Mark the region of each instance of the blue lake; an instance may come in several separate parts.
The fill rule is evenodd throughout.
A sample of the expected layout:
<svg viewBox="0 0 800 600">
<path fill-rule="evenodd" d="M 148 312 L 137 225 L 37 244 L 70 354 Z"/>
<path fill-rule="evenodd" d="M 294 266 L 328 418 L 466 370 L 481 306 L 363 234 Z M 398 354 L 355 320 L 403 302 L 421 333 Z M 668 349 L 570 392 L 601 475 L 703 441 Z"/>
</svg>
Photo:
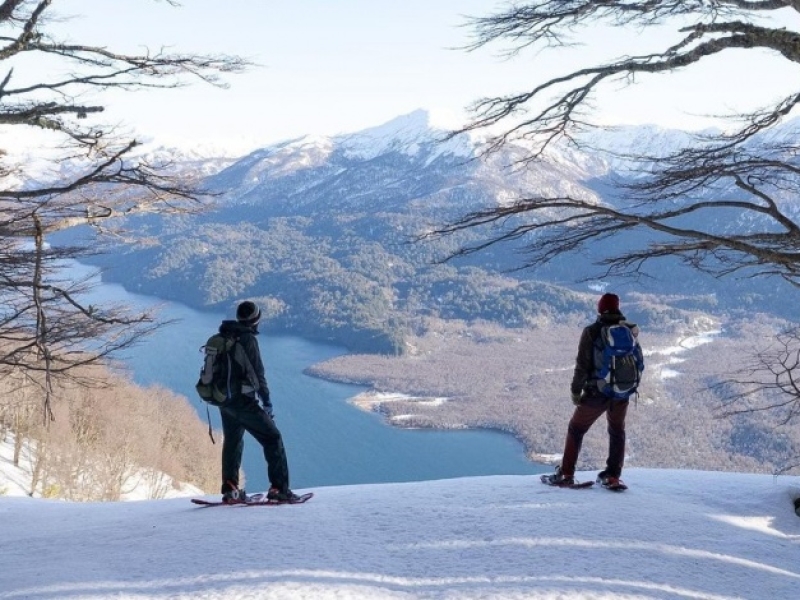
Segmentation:
<svg viewBox="0 0 800 600">
<path fill-rule="evenodd" d="M 544 472 L 548 467 L 532 463 L 525 458 L 521 444 L 510 435 L 493 431 L 475 431 L 403 430 L 387 425 L 377 414 L 364 412 L 348 403 L 348 399 L 365 388 L 335 383 L 307 376 L 302 371 L 311 365 L 344 353 L 345 349 L 312 342 L 297 337 L 264 335 L 258 336 L 278 424 L 283 434 L 289 461 L 292 487 L 300 489 L 319 486 L 413 481 L 496 474 L 528 474 Z M 127 292 L 121 285 L 102 283 L 92 293 L 92 302 L 122 302 L 134 306 L 161 306 L 161 318 L 178 321 L 161 329 L 121 357 L 129 367 L 132 380 L 141 385 L 158 384 L 189 398 L 204 421 L 206 417 L 206 405 L 196 397 L 194 389 L 202 359 L 200 348 L 228 314 L 195 311 L 187 306 Z M 247 433 L 243 466 L 249 491 L 264 490 L 268 485 L 264 459 L 260 447 Z M 214 428 L 220 429 L 218 410 L 211 407 L 211 421 Z"/>
</svg>

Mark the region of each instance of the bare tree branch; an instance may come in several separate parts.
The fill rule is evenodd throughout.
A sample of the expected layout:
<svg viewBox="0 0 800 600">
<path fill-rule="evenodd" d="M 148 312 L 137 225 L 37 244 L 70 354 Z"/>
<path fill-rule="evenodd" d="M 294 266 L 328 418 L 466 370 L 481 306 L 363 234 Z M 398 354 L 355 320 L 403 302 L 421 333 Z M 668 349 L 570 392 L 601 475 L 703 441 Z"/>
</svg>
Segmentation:
<svg viewBox="0 0 800 600">
<path fill-rule="evenodd" d="M 793 62 L 800 62 L 800 34 L 791 31 L 761 27 L 742 22 L 701 24 L 680 30 L 689 33 L 680 43 L 659 53 L 632 57 L 608 64 L 581 69 L 549 80 L 524 93 L 483 99 L 471 106 L 475 117 L 472 122 L 451 135 L 495 126 L 514 116 L 527 113 L 527 107 L 537 101 L 544 102 L 544 107 L 536 110 L 529 118 L 522 118 L 491 140 L 489 150 L 495 150 L 509 142 L 521 139 L 536 142 L 536 149 L 530 157 L 535 159 L 552 141 L 568 134 L 571 127 L 582 123 L 574 117 L 590 99 L 593 92 L 608 80 L 619 81 L 634 81 L 637 75 L 670 72 L 690 66 L 720 52 L 737 48 L 761 48 L 774 50 Z M 762 129 L 790 111 L 797 103 L 796 95 L 763 118 L 761 124 L 755 131 Z M 738 139 L 754 133 L 751 126 L 732 137 Z M 565 84 L 568 88 L 566 92 L 558 92 Z"/>
<path fill-rule="evenodd" d="M 455 235 L 471 228 L 481 232 L 481 239 L 462 246 L 444 260 L 507 244 L 522 255 L 520 268 L 536 268 L 566 253 L 594 251 L 596 275 L 644 277 L 647 262 L 668 258 L 717 277 L 778 277 L 800 287 L 800 223 L 796 200 L 800 182 L 800 146 L 793 135 L 775 138 L 773 130 L 797 112 L 800 90 L 778 101 L 765 96 L 765 106 L 748 114 L 729 114 L 731 128 L 725 133 L 694 135 L 684 147 L 649 156 L 602 151 L 629 164 L 631 173 L 609 182 L 614 188 L 602 198 L 579 198 L 527 190 L 516 200 L 474 211 L 439 227 L 424 236 Z M 518 3 L 488 16 L 471 19 L 474 38 L 468 51 L 503 43 L 507 56 L 518 58 L 525 49 L 535 49 L 538 57 L 583 39 L 587 27 L 639 27 L 644 39 L 650 31 L 672 28 L 675 37 L 656 52 L 630 53 L 607 62 L 593 63 L 590 53 L 581 67 L 529 85 L 523 92 L 483 98 L 472 105 L 472 121 L 451 135 L 480 130 L 488 134 L 485 153 L 498 153 L 512 145 L 510 164 L 521 170 L 547 158 L 548 148 L 556 143 L 586 145 L 579 133 L 590 126 L 594 101 L 613 84 L 647 83 L 649 74 L 669 74 L 695 67 L 732 50 L 760 51 L 765 60 L 800 65 L 800 32 L 788 25 L 787 12 L 800 13 L 800 2 L 785 0 L 644 0 L 541 0 Z M 800 383 L 797 375 L 800 364 L 800 334 L 795 330 L 778 339 L 777 349 L 759 354 L 749 377 L 735 383 L 729 415 L 738 411 L 775 410 L 788 422 L 800 413 Z M 601 243 L 625 238 L 626 244 Z"/>
<path fill-rule="evenodd" d="M 40 161 L 52 160 L 51 176 L 34 173 L 29 162 L 0 149 L 0 368 L 0 373 L 13 371 L 38 383 L 43 395 L 46 416 L 52 416 L 53 385 L 56 378 L 71 378 L 75 368 L 106 361 L 165 323 L 150 311 L 136 312 L 122 306 L 99 307 L 86 302 L 89 281 L 72 281 L 64 273 L 65 261 L 94 253 L 87 247 L 52 247 L 48 242 L 53 233 L 83 224 L 102 232 L 110 231 L 121 217 L 144 212 L 172 213 L 201 211 L 207 194 L 190 174 L 178 172 L 169 162 L 152 160 L 143 155 L 137 141 L 117 134 L 116 129 L 94 120 L 104 112 L 101 93 L 108 90 L 132 90 L 181 87 L 194 80 L 225 88 L 224 75 L 240 73 L 251 65 L 237 56 L 170 53 L 163 51 L 132 56 L 107 48 L 63 41 L 49 35 L 47 25 L 52 19 L 53 0 L 0 0 L 0 127 L 45 132 L 51 141 L 41 151 Z M 22 69 L 34 59 L 58 61 L 62 68 L 46 70 L 36 81 L 15 85 Z M 82 101 L 88 91 L 92 93 L 92 102 Z M 174 0 L 163 0 L 169 5 L 179 6 Z M 104 10 L 113 10 L 112 2 Z"/>
<path fill-rule="evenodd" d="M 740 373 L 713 386 L 723 400 L 721 414 L 726 417 L 757 412 L 771 412 L 779 415 L 780 424 L 787 424 L 800 416 L 800 382 L 798 378 L 800 371 L 800 329 L 794 328 L 778 334 L 771 346 L 757 352 L 752 363 Z"/>
</svg>

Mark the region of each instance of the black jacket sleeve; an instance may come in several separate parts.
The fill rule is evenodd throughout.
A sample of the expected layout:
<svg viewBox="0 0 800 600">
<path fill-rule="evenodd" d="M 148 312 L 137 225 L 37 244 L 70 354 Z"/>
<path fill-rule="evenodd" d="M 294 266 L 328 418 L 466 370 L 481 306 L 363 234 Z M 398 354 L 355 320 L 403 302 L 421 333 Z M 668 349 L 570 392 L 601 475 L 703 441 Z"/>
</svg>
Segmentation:
<svg viewBox="0 0 800 600">
<path fill-rule="evenodd" d="M 584 328 L 580 339 L 578 349 L 573 376 L 570 388 L 571 394 L 579 394 L 584 390 L 594 371 L 594 337 L 592 334 L 592 326 Z"/>
<path fill-rule="evenodd" d="M 271 406 L 269 390 L 265 374 L 265 370 L 261 356 L 260 350 L 257 339 L 254 335 L 244 335 L 240 340 L 244 350 L 254 370 L 258 383 L 257 395 L 266 409 L 271 410 Z"/>
</svg>

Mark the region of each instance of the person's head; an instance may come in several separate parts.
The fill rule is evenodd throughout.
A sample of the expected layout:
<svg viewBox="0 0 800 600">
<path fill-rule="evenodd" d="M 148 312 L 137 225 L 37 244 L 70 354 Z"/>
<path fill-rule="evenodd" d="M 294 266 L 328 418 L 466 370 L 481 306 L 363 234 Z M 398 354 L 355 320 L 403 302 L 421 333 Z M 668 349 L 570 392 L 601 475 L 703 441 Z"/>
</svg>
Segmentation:
<svg viewBox="0 0 800 600">
<path fill-rule="evenodd" d="M 600 315 L 608 313 L 619 313 L 619 297 L 615 294 L 609 293 L 605 293 L 600 298 L 598 302 L 597 309 L 598 314 Z"/>
<path fill-rule="evenodd" d="M 254 327 L 258 325 L 261 317 L 261 312 L 259 307 L 252 301 L 243 301 L 238 305 L 236 313 L 236 318 L 239 323 L 248 326 Z"/>
</svg>

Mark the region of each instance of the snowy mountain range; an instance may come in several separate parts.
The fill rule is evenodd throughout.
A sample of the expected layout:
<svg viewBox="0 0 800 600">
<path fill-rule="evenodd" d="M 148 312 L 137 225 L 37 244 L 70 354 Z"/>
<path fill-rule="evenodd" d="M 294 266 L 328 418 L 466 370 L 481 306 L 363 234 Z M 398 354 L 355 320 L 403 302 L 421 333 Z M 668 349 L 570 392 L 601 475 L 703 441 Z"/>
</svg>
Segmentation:
<svg viewBox="0 0 800 600">
<path fill-rule="evenodd" d="M 546 165 L 525 169 L 514 165 L 524 156 L 525 148 L 513 147 L 503 152 L 480 157 L 484 141 L 474 135 L 462 134 L 448 139 L 448 131 L 432 127 L 427 111 L 419 110 L 381 125 L 355 133 L 331 137 L 308 136 L 263 148 L 244 157 L 212 179 L 214 188 L 226 192 L 230 202 L 246 202 L 252 193 L 265 192 L 261 187 L 304 173 L 314 178 L 310 185 L 295 190 L 293 197 L 316 185 L 324 185 L 326 179 L 333 179 L 351 169 L 357 169 L 374 161 L 387 162 L 394 156 L 398 168 L 418 170 L 416 180 L 422 179 L 426 171 L 446 166 L 453 170 L 458 184 L 476 183 L 488 186 L 496 200 L 501 203 L 531 189 L 561 193 L 593 194 L 577 182 L 601 175 L 609 169 L 606 162 L 568 148 L 552 152 Z M 376 177 L 370 183 L 380 190 L 387 183 Z M 403 173 L 393 176 L 387 174 L 389 179 L 401 180 Z"/>
<path fill-rule="evenodd" d="M 555 143 L 539 161 L 529 163 L 527 148 L 511 144 L 486 155 L 483 139 L 467 133 L 448 138 L 448 132 L 432 125 L 429 114 L 420 110 L 364 131 L 330 137 L 308 136 L 267 146 L 238 159 L 205 161 L 179 154 L 175 161 L 197 173 L 209 173 L 203 183 L 217 194 L 212 210 L 192 218 L 170 219 L 151 215 L 133 220 L 131 226 L 151 242 L 148 247 L 122 246 L 115 249 L 126 257 L 124 270 L 109 257 L 96 259 L 107 269 L 106 277 L 131 289 L 203 308 L 221 308 L 243 296 L 260 298 L 275 310 L 273 323 L 280 329 L 365 350 L 395 351 L 401 322 L 419 310 L 445 318 L 486 319 L 508 326 L 519 326 L 538 313 L 544 293 L 560 311 L 584 311 L 574 292 L 588 292 L 603 286 L 594 260 L 610 245 L 642 244 L 642 233 L 596 242 L 588 252 L 560 256 L 535 271 L 518 271 L 526 239 L 443 264 L 439 262 L 461 246 L 482 241 L 493 230 L 472 229 L 442 238 L 415 239 L 471 212 L 514 201 L 529 194 L 575 197 L 598 203 L 616 203 L 614 178 L 626 175 L 627 155 L 667 153 L 683 144 L 691 134 L 648 127 L 625 127 L 585 133 L 579 146 Z M 615 281 L 616 290 L 695 297 L 712 298 L 720 310 L 740 307 L 742 296 L 765 311 L 792 318 L 799 315 L 788 286 L 778 281 L 765 287 L 762 280 L 703 277 L 671 258 L 647 264 L 649 278 Z M 499 286 L 489 281 L 498 276 L 507 282 Z M 357 331 L 356 339 L 349 339 L 346 329 Z M 793 132 L 797 125 L 789 122 L 785 131 Z"/>
<path fill-rule="evenodd" d="M 486 141 L 480 134 L 466 133 L 449 138 L 449 131 L 435 127 L 426 111 L 418 110 L 378 126 L 354 133 L 330 137 L 307 136 L 262 148 L 240 159 L 208 180 L 214 189 L 223 193 L 230 203 L 252 203 L 276 195 L 268 188 L 277 185 L 283 195 L 293 202 L 313 188 L 325 191 L 335 188 L 337 196 L 364 197 L 394 184 L 414 186 L 432 175 L 447 173 L 445 181 L 429 181 L 427 194 L 441 197 L 457 187 L 473 187 L 484 202 L 503 204 L 531 194 L 547 196 L 570 196 L 597 202 L 614 202 L 601 183 L 614 177 L 630 177 L 633 170 L 647 169 L 647 164 L 632 158 L 668 155 L 703 138 L 721 133 L 715 130 L 692 132 L 665 129 L 652 125 L 592 129 L 578 133 L 574 141 L 558 140 L 548 147 L 541 160 L 527 161 L 530 150 L 523 142 L 510 143 L 491 153 L 486 153 Z M 794 139 L 800 128 L 799 118 L 758 136 L 751 143 L 773 143 Z M 350 170 L 366 174 L 354 186 L 348 178 Z M 373 163 L 383 165 L 383 171 L 366 172 Z"/>
</svg>

